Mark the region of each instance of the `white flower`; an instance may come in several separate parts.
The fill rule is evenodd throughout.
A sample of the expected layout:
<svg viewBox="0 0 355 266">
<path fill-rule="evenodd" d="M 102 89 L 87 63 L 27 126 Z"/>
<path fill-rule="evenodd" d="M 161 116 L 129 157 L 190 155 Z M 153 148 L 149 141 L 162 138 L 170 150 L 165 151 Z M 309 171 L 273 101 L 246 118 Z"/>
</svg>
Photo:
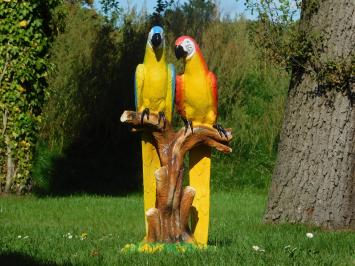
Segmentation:
<svg viewBox="0 0 355 266">
<path fill-rule="evenodd" d="M 20 235 L 18 235 L 18 238 L 21 239 L 23 237 Z"/>
<path fill-rule="evenodd" d="M 29 236 L 24 236 L 23 239 L 25 239 L 29 238 Z"/>
<path fill-rule="evenodd" d="M 66 238 L 72 239 L 73 237 L 73 236 L 70 232 L 64 235 L 62 236 L 64 237 L 68 237 Z"/>
<path fill-rule="evenodd" d="M 315 236 L 313 234 L 309 232 L 310 233 L 306 233 L 306 237 L 308 238 L 312 238 Z"/>
<path fill-rule="evenodd" d="M 258 246 L 254 245 L 252 246 L 253 250 L 257 251 L 261 248 Z"/>
<path fill-rule="evenodd" d="M 261 252 L 265 252 L 265 250 L 260 248 L 259 246 L 254 245 L 252 246 L 253 250 Z"/>
</svg>

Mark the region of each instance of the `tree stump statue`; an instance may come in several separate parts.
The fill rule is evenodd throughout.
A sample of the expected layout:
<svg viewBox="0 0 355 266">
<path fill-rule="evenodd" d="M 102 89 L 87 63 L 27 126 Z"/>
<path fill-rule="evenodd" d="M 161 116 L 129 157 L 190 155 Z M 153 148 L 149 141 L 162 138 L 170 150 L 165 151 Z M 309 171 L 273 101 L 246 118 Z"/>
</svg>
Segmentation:
<svg viewBox="0 0 355 266">
<path fill-rule="evenodd" d="M 158 115 L 151 113 L 148 118 L 146 115 L 142 121 L 141 117 L 141 113 L 133 111 L 125 111 L 121 117 L 121 122 L 126 123 L 132 126 L 134 131 L 146 131 L 151 133 L 161 162 L 161 167 L 155 171 L 156 183 L 156 207 L 149 209 L 146 213 L 148 225 L 148 233 L 146 237 L 147 242 L 156 242 L 173 243 L 180 242 L 195 243 L 194 238 L 189 226 L 190 209 L 195 195 L 195 189 L 190 186 L 183 188 L 184 157 L 187 151 L 199 145 L 207 145 L 216 149 L 224 153 L 230 153 L 232 150 L 228 145 L 232 138 L 231 129 L 226 129 L 226 135 L 221 135 L 215 128 L 204 126 L 197 126 L 193 130 L 182 128 L 175 133 L 170 122 L 160 122 Z"/>
</svg>

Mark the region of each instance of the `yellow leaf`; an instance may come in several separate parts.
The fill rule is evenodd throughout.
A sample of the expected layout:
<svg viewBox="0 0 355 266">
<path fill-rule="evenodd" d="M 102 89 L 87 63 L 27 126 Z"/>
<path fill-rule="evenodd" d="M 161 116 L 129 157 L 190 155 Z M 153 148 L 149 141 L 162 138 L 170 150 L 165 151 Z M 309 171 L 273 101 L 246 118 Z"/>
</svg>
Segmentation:
<svg viewBox="0 0 355 266">
<path fill-rule="evenodd" d="M 26 89 L 20 85 L 17 87 L 17 88 L 20 93 L 22 93 L 26 91 Z"/>
<path fill-rule="evenodd" d="M 87 233 L 83 232 L 80 236 L 81 239 L 86 239 L 88 235 Z"/>
<path fill-rule="evenodd" d="M 20 142 L 21 146 L 26 147 L 27 147 L 27 142 L 24 140 L 23 140 Z"/>
<path fill-rule="evenodd" d="M 19 22 L 19 26 L 23 28 L 26 28 L 28 24 L 29 23 L 25 20 L 23 20 Z"/>
</svg>

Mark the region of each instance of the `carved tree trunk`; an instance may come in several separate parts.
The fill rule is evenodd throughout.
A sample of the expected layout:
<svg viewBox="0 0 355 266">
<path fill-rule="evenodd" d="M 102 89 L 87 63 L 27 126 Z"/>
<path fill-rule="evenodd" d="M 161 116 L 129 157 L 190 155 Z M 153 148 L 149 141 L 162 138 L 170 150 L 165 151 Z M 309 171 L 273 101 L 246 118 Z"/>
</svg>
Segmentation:
<svg viewBox="0 0 355 266">
<path fill-rule="evenodd" d="M 294 71 L 292 77 L 279 148 L 277 164 L 273 176 L 265 218 L 266 222 L 290 222 L 311 224 L 328 228 L 355 228 L 355 111 L 353 106 L 354 98 L 354 68 L 347 81 L 342 83 L 342 87 L 332 88 L 323 80 L 317 80 L 311 72 L 305 71 L 300 72 Z M 314 33 L 319 36 L 315 53 L 321 69 L 329 61 L 354 64 L 355 40 L 355 0 L 340 0 L 334 1 L 324 0 L 322 1 L 303 1 L 301 20 L 300 26 L 310 35 Z M 305 68 L 314 67 L 309 57 L 305 62 Z M 311 7 L 315 2 L 318 6 Z"/>
<path fill-rule="evenodd" d="M 125 111 L 121 117 L 121 122 L 127 123 L 133 126 L 134 130 L 146 130 L 150 131 L 154 139 L 161 163 L 162 167 L 158 169 L 155 173 L 157 185 L 156 200 L 156 208 L 149 209 L 146 213 L 148 224 L 148 229 L 147 242 L 164 242 L 168 243 L 179 242 L 195 242 L 188 224 L 190 209 L 195 193 L 194 188 L 190 187 L 182 188 L 183 180 L 183 165 L 184 157 L 187 151 L 198 145 L 207 145 L 213 147 L 222 152 L 227 153 L 232 151 L 228 144 L 232 138 L 231 130 L 227 128 L 227 137 L 220 135 L 217 130 L 211 127 L 200 126 L 195 128 L 193 132 L 189 129 L 186 133 L 184 127 L 175 133 L 168 120 L 164 128 L 162 123 L 158 124 L 158 117 L 154 114 L 150 114 L 149 119 L 145 118 L 141 124 L 141 113 L 129 111 Z"/>
</svg>

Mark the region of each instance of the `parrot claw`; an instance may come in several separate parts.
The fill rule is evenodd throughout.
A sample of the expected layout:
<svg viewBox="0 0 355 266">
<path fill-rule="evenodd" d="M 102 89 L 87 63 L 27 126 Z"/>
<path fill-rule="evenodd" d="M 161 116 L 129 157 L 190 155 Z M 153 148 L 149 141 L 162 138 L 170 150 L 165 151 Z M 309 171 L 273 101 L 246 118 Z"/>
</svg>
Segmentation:
<svg viewBox="0 0 355 266">
<path fill-rule="evenodd" d="M 165 129 L 166 123 L 166 117 L 164 112 L 162 111 L 161 110 L 158 114 L 158 126 L 160 123 L 162 119 L 163 121 L 163 129 Z"/>
<path fill-rule="evenodd" d="M 193 125 L 191 120 L 188 120 L 188 126 L 190 126 L 191 130 L 192 134 L 193 132 Z"/>
<path fill-rule="evenodd" d="M 223 137 L 223 134 L 227 140 L 228 138 L 228 136 L 226 131 L 220 124 L 216 124 L 212 126 L 218 131 L 218 132 L 221 137 Z"/>
<path fill-rule="evenodd" d="M 149 116 L 150 112 L 149 108 L 145 108 L 142 112 L 141 117 L 141 124 L 143 124 L 144 118 L 145 114 L 146 115 L 148 120 L 149 120 Z"/>
<path fill-rule="evenodd" d="M 183 120 L 185 127 L 185 133 L 183 134 L 186 134 L 189 127 L 191 128 L 191 132 L 193 133 L 193 125 L 191 120 L 188 120 L 184 118 L 181 119 Z"/>
</svg>

